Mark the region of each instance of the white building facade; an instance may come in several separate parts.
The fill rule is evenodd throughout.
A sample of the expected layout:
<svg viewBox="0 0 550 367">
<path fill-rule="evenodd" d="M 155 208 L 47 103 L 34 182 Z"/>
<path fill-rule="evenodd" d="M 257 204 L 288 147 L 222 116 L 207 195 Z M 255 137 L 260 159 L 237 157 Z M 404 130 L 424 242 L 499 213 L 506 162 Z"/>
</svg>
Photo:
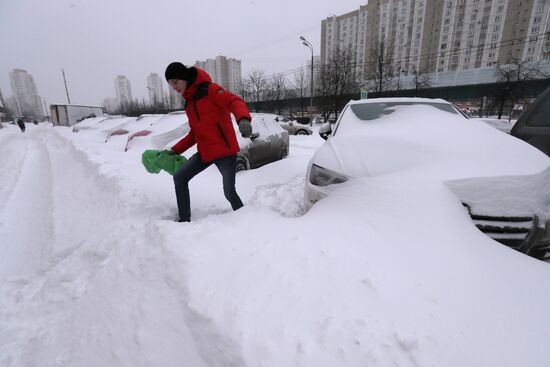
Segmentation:
<svg viewBox="0 0 550 367">
<path fill-rule="evenodd" d="M 237 93 L 242 83 L 242 75 L 241 60 L 226 57 L 221 55 L 216 57 L 216 59 L 208 59 L 204 61 L 196 61 L 194 65 L 206 71 L 211 77 L 213 81 L 231 92 Z"/>
<path fill-rule="evenodd" d="M 130 104 L 133 100 L 130 81 L 126 77 L 122 75 L 118 75 L 114 81 L 115 87 L 116 97 L 120 106 L 121 104 L 122 106 Z"/>
<path fill-rule="evenodd" d="M 328 64 L 334 53 L 337 49 L 344 50 L 349 50 L 352 54 L 352 58 L 356 68 L 356 72 L 358 76 L 363 75 L 365 64 L 365 51 L 367 39 L 366 35 L 367 31 L 368 14 L 366 6 L 361 6 L 360 9 L 338 16 L 331 16 L 322 21 L 321 26 L 321 41 L 320 60 L 322 64 Z"/>
<path fill-rule="evenodd" d="M 37 88 L 33 77 L 26 70 L 20 69 L 14 69 L 9 75 L 11 88 L 13 93 L 16 105 L 16 110 L 12 111 L 20 116 L 44 116 L 44 113 L 41 100 L 38 94 Z"/>
<path fill-rule="evenodd" d="M 147 78 L 147 86 L 149 97 L 149 101 L 151 105 L 157 105 L 165 102 L 164 86 L 163 79 L 156 73 L 151 73 Z"/>
</svg>

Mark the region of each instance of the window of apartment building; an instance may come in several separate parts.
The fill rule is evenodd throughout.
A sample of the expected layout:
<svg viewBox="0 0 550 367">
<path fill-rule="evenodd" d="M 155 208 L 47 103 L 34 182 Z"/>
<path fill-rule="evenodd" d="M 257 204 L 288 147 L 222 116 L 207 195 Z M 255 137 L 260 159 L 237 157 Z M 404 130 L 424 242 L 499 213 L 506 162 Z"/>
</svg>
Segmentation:
<svg viewBox="0 0 550 367">
<path fill-rule="evenodd" d="M 495 52 L 492 52 L 488 54 L 489 59 L 490 58 L 494 58 L 495 56 Z"/>
<path fill-rule="evenodd" d="M 494 25 L 493 30 L 495 32 L 501 31 L 500 30 L 500 25 L 498 24 L 496 25 Z"/>
<path fill-rule="evenodd" d="M 499 34 L 493 34 L 491 38 L 491 41 L 497 41 L 499 36 Z"/>
<path fill-rule="evenodd" d="M 535 49 L 534 47 L 529 47 L 527 51 L 529 53 L 533 53 Z"/>
<path fill-rule="evenodd" d="M 443 45 L 442 43 L 440 49 L 442 50 L 446 49 L 447 45 L 445 42 Z"/>
<path fill-rule="evenodd" d="M 468 38 L 473 38 L 475 34 L 475 31 L 470 31 L 468 34 Z"/>
<path fill-rule="evenodd" d="M 502 19 L 501 15 L 496 15 L 495 18 L 495 22 L 500 22 Z"/>
<path fill-rule="evenodd" d="M 530 43 L 534 43 L 538 41 L 538 36 L 533 36 L 531 37 L 530 37 L 529 41 Z"/>
<path fill-rule="evenodd" d="M 533 27 L 531 31 L 531 33 L 538 33 L 540 29 L 540 27 L 538 26 L 534 27 Z"/>
<path fill-rule="evenodd" d="M 525 60 L 528 62 L 532 62 L 533 61 L 533 57 L 531 56 L 527 57 Z"/>
<path fill-rule="evenodd" d="M 477 14 L 475 13 L 471 15 L 471 20 L 473 21 L 477 19 Z"/>
<path fill-rule="evenodd" d="M 540 23 L 542 19 L 542 16 L 536 16 L 534 19 L 533 23 Z"/>
</svg>

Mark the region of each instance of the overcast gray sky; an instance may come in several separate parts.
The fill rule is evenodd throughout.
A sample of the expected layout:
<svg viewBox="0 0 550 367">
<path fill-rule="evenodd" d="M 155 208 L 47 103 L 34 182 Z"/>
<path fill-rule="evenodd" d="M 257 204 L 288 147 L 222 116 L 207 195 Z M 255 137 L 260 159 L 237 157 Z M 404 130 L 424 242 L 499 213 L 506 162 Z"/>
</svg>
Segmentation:
<svg viewBox="0 0 550 367">
<path fill-rule="evenodd" d="M 115 75 L 125 75 L 131 81 L 134 98 L 146 97 L 146 78 L 149 73 L 156 72 L 163 77 L 165 66 L 171 61 L 180 61 L 187 64 L 221 55 L 242 59 L 243 78 L 253 69 L 263 70 L 268 74 L 286 71 L 305 65 L 311 54 L 297 38 L 302 35 L 312 42 L 316 56 L 320 51 L 319 45 L 321 21 L 331 15 L 338 15 L 358 9 L 367 0 L 197 0 L 191 1 L 155 0 L 0 0 L 0 88 L 5 97 L 12 95 L 8 73 L 15 68 L 23 68 L 33 75 L 40 95 L 48 103 L 67 103 L 60 69 L 65 68 L 72 103 L 100 105 L 105 97 L 115 97 L 114 81 Z"/>
</svg>

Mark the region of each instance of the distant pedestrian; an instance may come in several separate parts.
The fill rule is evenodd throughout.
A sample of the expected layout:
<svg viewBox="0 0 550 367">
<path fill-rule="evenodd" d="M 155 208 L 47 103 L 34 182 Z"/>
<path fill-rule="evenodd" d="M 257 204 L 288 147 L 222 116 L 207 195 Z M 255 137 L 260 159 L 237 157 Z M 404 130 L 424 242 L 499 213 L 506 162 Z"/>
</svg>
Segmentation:
<svg viewBox="0 0 550 367">
<path fill-rule="evenodd" d="M 232 123 L 230 114 L 232 113 L 238 123 L 240 133 L 245 138 L 250 138 L 252 134 L 251 117 L 247 106 L 241 98 L 227 91 L 217 84 L 213 83 L 211 78 L 204 70 L 194 67 L 188 67 L 178 62 L 173 62 L 166 68 L 165 77 L 172 88 L 184 97 L 186 102 L 185 109 L 190 129 L 187 135 L 166 152 L 170 154 L 181 154 L 197 143 L 197 152 L 174 174 L 174 180 L 179 216 L 179 222 L 187 222 L 191 221 L 190 200 L 188 184 L 191 179 L 214 163 L 223 177 L 223 188 L 226 199 L 230 202 L 233 210 L 241 208 L 243 204 L 235 189 L 236 168 L 237 154 L 240 149 Z"/>
<path fill-rule="evenodd" d="M 19 127 L 20 128 L 22 133 L 26 132 L 25 131 L 25 124 L 22 118 L 19 118 L 17 121 L 17 123 Z"/>
</svg>

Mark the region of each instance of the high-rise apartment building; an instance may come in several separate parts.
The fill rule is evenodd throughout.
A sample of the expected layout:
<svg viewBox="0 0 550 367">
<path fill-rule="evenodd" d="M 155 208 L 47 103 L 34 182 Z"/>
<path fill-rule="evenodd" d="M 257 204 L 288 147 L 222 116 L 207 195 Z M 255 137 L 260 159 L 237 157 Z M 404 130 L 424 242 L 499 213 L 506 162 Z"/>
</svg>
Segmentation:
<svg viewBox="0 0 550 367">
<path fill-rule="evenodd" d="M 120 75 L 114 79 L 116 97 L 120 105 L 127 105 L 133 101 L 130 81 L 124 76 Z"/>
<path fill-rule="evenodd" d="M 333 16 L 322 21 L 321 46 L 321 59 L 325 64 L 337 47 L 351 49 L 356 55 L 357 63 L 362 66 L 363 76 L 367 76 L 366 70 L 374 68 L 376 56 L 381 55 L 392 63 L 395 75 L 411 75 L 416 70 L 433 73 L 464 71 L 492 67 L 514 61 L 538 61 L 550 59 L 550 0 L 370 0 L 368 4 L 355 11 L 339 16 Z"/>
<path fill-rule="evenodd" d="M 233 58 L 227 58 L 221 55 L 216 57 L 216 59 L 208 59 L 204 61 L 196 61 L 194 65 L 206 71 L 211 76 L 213 81 L 228 90 L 233 92 L 237 92 L 239 87 L 242 83 L 241 61 Z"/>
<path fill-rule="evenodd" d="M 156 73 L 151 73 L 147 78 L 147 87 L 149 95 L 149 100 L 151 105 L 155 105 L 164 102 L 165 97 L 164 96 L 163 79 Z"/>
<path fill-rule="evenodd" d="M 242 73 L 241 60 L 234 59 L 230 57 L 227 61 L 228 67 L 227 66 L 228 72 L 228 84 L 227 89 L 233 92 L 238 93 L 242 85 Z"/>
<path fill-rule="evenodd" d="M 338 16 L 332 16 L 326 19 L 321 22 L 321 50 L 320 55 L 322 64 L 327 64 L 337 49 L 350 51 L 352 55 L 352 61 L 356 66 L 356 71 L 359 76 L 363 74 L 365 63 L 365 52 L 367 37 L 366 38 L 368 19 L 366 6 L 361 6 L 360 9 Z"/>
<path fill-rule="evenodd" d="M 31 74 L 27 73 L 27 71 L 22 69 L 15 69 L 9 73 L 10 83 L 13 94 L 15 98 L 16 106 L 16 110 L 14 112 L 21 116 L 44 116 L 41 99 L 38 95 L 37 87 Z"/>
</svg>

